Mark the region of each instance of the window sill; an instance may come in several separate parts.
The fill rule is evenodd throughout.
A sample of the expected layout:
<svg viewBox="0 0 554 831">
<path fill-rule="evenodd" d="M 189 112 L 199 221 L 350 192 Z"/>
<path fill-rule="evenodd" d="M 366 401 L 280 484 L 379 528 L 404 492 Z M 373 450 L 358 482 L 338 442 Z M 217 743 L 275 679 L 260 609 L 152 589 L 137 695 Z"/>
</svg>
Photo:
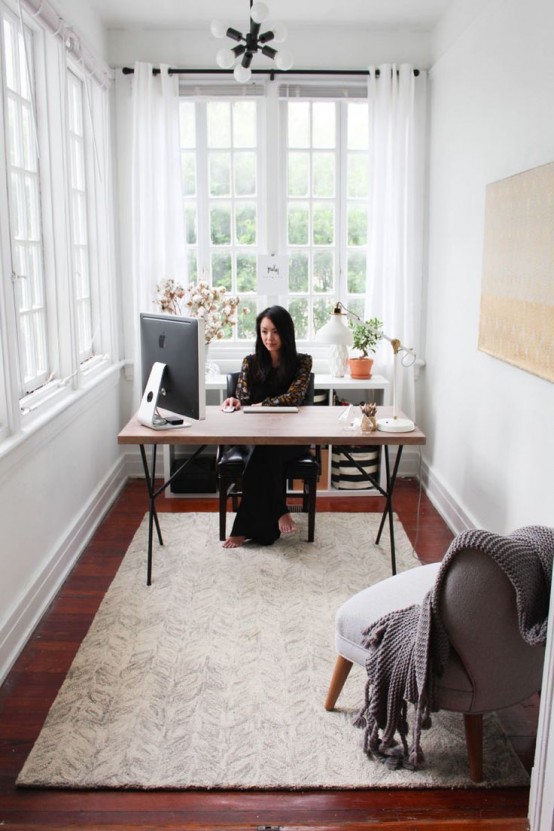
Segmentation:
<svg viewBox="0 0 554 831">
<path fill-rule="evenodd" d="M 95 399 L 101 399 L 111 387 L 120 383 L 122 363 L 104 365 L 103 371 L 98 373 L 92 382 L 78 390 L 72 390 L 67 387 L 58 388 L 53 391 L 31 410 L 22 416 L 20 430 L 6 435 L 0 442 L 0 482 L 10 474 L 11 469 L 24 462 L 26 458 L 42 447 L 83 413 L 89 410 L 94 405 Z"/>
<path fill-rule="evenodd" d="M 27 427 L 38 414 L 48 417 L 50 410 L 58 410 L 68 401 L 72 400 L 74 396 L 80 392 L 85 392 L 94 384 L 95 380 L 102 377 L 112 366 L 109 356 L 98 356 L 85 362 L 76 374 L 79 379 L 79 389 L 73 389 L 72 382 L 73 376 L 63 379 L 57 379 L 45 385 L 38 390 L 21 399 L 20 406 L 23 427 Z"/>
</svg>

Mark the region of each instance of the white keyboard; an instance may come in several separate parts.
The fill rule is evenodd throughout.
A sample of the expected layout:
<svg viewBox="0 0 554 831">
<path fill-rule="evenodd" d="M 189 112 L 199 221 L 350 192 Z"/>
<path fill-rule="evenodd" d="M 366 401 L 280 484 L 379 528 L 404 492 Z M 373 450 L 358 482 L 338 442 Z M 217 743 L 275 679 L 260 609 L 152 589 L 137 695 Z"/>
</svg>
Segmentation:
<svg viewBox="0 0 554 831">
<path fill-rule="evenodd" d="M 295 406 L 244 406 L 241 410 L 245 413 L 295 413 L 299 411 L 299 408 Z"/>
</svg>

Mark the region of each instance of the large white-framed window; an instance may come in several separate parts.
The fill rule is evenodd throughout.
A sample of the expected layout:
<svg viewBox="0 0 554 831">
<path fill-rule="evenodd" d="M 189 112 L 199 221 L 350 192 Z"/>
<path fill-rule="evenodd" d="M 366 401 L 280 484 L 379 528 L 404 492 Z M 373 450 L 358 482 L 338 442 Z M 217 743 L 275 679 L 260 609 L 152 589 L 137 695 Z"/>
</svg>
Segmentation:
<svg viewBox="0 0 554 831">
<path fill-rule="evenodd" d="M 2 16 L 3 76 L 6 172 L 10 242 L 10 279 L 12 287 L 17 344 L 13 357 L 16 364 L 18 393 L 21 399 L 47 382 L 51 367 L 47 326 L 46 292 L 42 230 L 42 213 L 38 134 L 36 128 L 33 35 L 27 27 L 21 28 L 20 21 L 5 9 Z"/>
<path fill-rule="evenodd" d="M 368 205 L 369 193 L 369 138 L 366 85 L 347 88 L 313 86 L 270 88 L 272 82 L 223 96 L 214 85 L 200 95 L 186 94 L 181 98 L 181 147 L 183 191 L 190 280 L 203 279 L 224 286 L 241 297 L 241 306 L 249 310 L 226 340 L 230 343 L 253 338 L 255 313 L 266 300 L 256 294 L 256 255 L 277 252 L 289 256 L 288 296 L 278 299 L 287 305 L 294 319 L 298 341 L 312 342 L 319 327 L 326 323 L 334 303 L 339 299 L 355 313 L 363 315 L 367 284 Z"/>
<path fill-rule="evenodd" d="M 4 409 L 0 411 L 0 438 L 26 425 L 39 413 L 48 416 L 74 391 L 85 388 L 112 362 L 112 353 L 116 339 L 112 223 L 108 76 L 87 70 L 78 49 L 73 51 L 73 41 L 46 30 L 37 15 L 28 16 L 23 5 L 9 0 L 0 0 L 0 185 L 0 210 L 7 219 L 2 228 L 0 315 Z"/>
</svg>

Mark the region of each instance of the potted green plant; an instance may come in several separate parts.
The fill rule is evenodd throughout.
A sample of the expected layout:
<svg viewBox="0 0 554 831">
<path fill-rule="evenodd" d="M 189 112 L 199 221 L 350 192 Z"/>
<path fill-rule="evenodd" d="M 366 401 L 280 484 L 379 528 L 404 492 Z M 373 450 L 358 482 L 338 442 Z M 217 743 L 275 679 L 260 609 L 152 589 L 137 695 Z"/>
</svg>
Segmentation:
<svg viewBox="0 0 554 831">
<path fill-rule="evenodd" d="M 361 352 L 361 356 L 349 358 L 350 373 L 352 378 L 371 378 L 371 372 L 373 364 L 373 358 L 369 357 L 369 353 L 374 353 L 377 345 L 383 335 L 382 328 L 383 324 L 376 316 L 366 321 L 361 320 L 350 323 L 353 336 L 353 348 Z"/>
</svg>

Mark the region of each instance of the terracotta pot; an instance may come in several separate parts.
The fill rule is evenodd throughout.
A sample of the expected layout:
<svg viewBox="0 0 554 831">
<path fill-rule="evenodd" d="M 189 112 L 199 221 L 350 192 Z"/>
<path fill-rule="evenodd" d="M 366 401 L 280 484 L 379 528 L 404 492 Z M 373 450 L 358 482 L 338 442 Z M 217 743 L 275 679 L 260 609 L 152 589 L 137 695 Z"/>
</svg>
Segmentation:
<svg viewBox="0 0 554 831">
<path fill-rule="evenodd" d="M 349 360 L 350 374 L 352 378 L 359 379 L 367 379 L 371 378 L 371 372 L 374 361 L 372 358 L 364 357 L 357 358 L 350 358 Z"/>
</svg>

